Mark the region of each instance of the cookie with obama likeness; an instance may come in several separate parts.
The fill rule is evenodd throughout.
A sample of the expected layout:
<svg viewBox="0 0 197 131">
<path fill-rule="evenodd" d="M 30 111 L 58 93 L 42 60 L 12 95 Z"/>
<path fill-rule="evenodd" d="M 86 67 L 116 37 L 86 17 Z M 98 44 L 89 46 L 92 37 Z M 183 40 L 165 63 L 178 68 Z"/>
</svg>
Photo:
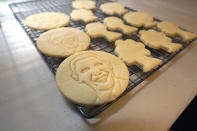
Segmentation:
<svg viewBox="0 0 197 131">
<path fill-rule="evenodd" d="M 48 56 L 57 57 L 66 57 L 71 55 L 77 52 L 85 50 L 89 47 L 90 43 L 90 39 L 88 35 L 84 32 L 83 31 L 76 28 L 68 27 L 64 27 L 60 28 L 54 29 L 43 33 L 39 36 L 36 43 L 39 50 L 40 51 L 44 54 Z"/>
<path fill-rule="evenodd" d="M 56 80 L 58 87 L 64 96 L 70 100 L 74 103 L 81 105 L 99 105 L 107 103 L 114 100 L 124 92 L 128 85 L 129 79 L 129 73 L 127 68 L 125 64 L 117 57 L 111 54 L 105 52 L 99 51 L 83 51 L 75 54 L 69 57 L 62 62 L 58 68 L 56 74 Z"/>
</svg>

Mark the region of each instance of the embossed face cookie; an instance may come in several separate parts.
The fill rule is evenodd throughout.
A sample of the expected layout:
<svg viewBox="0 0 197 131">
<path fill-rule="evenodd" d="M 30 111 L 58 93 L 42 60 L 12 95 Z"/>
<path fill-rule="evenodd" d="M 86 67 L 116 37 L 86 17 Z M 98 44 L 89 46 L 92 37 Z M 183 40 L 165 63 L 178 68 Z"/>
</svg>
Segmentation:
<svg viewBox="0 0 197 131">
<path fill-rule="evenodd" d="M 150 15 L 146 13 L 142 12 L 128 12 L 130 13 L 126 13 L 123 17 L 124 20 L 128 23 L 134 26 L 139 27 L 143 27 L 148 28 L 152 27 L 156 25 L 157 24 L 153 22 L 153 17 Z"/>
<path fill-rule="evenodd" d="M 124 34 L 131 35 L 133 33 L 137 32 L 137 28 L 131 26 L 125 25 L 121 19 L 117 17 L 108 17 L 104 19 L 104 23 L 106 24 L 107 28 L 113 31 L 114 31 L 118 30 L 123 32 Z"/>
<path fill-rule="evenodd" d="M 172 41 L 169 37 L 165 36 L 165 34 L 161 32 L 158 32 L 154 30 L 151 29 L 147 31 L 143 30 L 142 30 L 138 33 L 140 34 L 140 38 L 145 44 L 151 48 L 156 49 L 160 49 L 160 48 L 170 53 L 173 53 L 179 50 L 182 46 L 181 44 L 176 43 L 172 43 Z"/>
<path fill-rule="evenodd" d="M 146 49 L 145 48 L 144 44 L 143 44 L 139 42 L 135 42 L 134 40 L 128 39 L 126 40 L 117 40 L 115 43 L 115 52 L 118 56 L 120 58 L 128 65 L 136 65 L 134 64 L 140 65 L 143 69 L 144 72 L 147 72 L 158 66 L 162 61 L 158 59 L 150 57 L 151 55 L 150 51 Z"/>
<path fill-rule="evenodd" d="M 97 22 L 93 23 L 87 24 L 85 29 L 90 36 L 90 37 L 95 38 L 102 37 L 106 39 L 110 42 L 112 42 L 122 37 L 122 34 L 115 32 L 108 31 L 106 26 L 104 24 Z"/>
<path fill-rule="evenodd" d="M 98 105 L 106 103 L 111 101 L 115 99 L 122 94 L 127 87 L 129 79 L 129 73 L 127 68 L 121 60 L 114 56 L 108 53 L 99 51 L 82 51 L 71 56 L 64 60 L 60 65 L 57 70 L 56 77 L 56 81 L 58 86 L 60 90 L 64 95 L 67 98 L 73 102 L 82 105 Z"/>
<path fill-rule="evenodd" d="M 75 53 L 80 51 L 85 50 L 89 47 L 90 42 L 90 38 L 89 37 L 86 33 L 81 30 L 74 28 L 68 27 L 64 27 L 66 28 L 59 28 L 51 30 L 48 31 L 40 35 L 38 39 L 37 40 L 37 48 L 44 54 L 48 56 L 57 57 L 66 57 L 71 55 Z"/>
<path fill-rule="evenodd" d="M 33 29 L 42 30 L 47 30 L 61 27 L 65 26 L 69 24 L 69 18 L 66 14 L 55 12 L 43 12 L 45 13 L 41 13 L 35 14 L 30 16 L 25 19 L 25 24 L 29 27 Z"/>
<path fill-rule="evenodd" d="M 72 19 L 72 20 L 77 21 L 82 21 L 86 23 L 94 21 L 98 19 L 98 17 L 93 14 L 91 10 L 81 9 L 76 9 L 72 11 L 70 15 Z"/>
<path fill-rule="evenodd" d="M 113 15 L 118 14 L 116 15 L 121 15 L 127 12 L 127 10 L 123 7 L 125 6 L 120 3 L 116 2 L 107 2 L 109 3 L 105 3 L 100 6 L 100 8 L 104 13 L 109 15 Z"/>
<path fill-rule="evenodd" d="M 96 8 L 96 4 L 95 1 L 87 0 L 82 0 L 84 1 L 80 0 L 76 0 L 78 1 L 73 1 L 72 3 L 72 7 L 78 9 L 95 9 Z"/>
<path fill-rule="evenodd" d="M 161 22 L 157 24 L 157 28 L 166 34 L 170 36 L 174 36 L 178 35 L 182 37 L 183 39 L 183 41 L 190 41 L 196 38 L 197 38 L 197 35 L 193 33 L 181 30 L 182 29 L 178 28 L 178 26 L 172 23 L 168 22 Z"/>
</svg>

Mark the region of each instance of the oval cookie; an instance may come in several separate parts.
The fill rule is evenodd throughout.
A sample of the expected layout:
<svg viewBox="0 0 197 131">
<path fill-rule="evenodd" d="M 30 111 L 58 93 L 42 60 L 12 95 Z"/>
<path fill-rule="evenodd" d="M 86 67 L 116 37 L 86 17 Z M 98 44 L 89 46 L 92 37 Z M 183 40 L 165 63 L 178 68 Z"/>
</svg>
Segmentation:
<svg viewBox="0 0 197 131">
<path fill-rule="evenodd" d="M 127 10 L 123 7 L 125 6 L 120 3 L 116 2 L 107 2 L 109 3 L 105 3 L 100 6 L 100 8 L 104 13 L 109 15 L 113 15 L 118 14 L 116 15 L 121 15 L 127 12 Z"/>
<path fill-rule="evenodd" d="M 40 35 L 38 39 L 37 40 L 37 46 L 40 51 L 44 54 L 48 56 L 57 57 L 66 57 L 71 55 L 75 53 L 80 51 L 85 50 L 89 47 L 90 42 L 90 38 L 89 37 L 86 33 L 81 30 L 74 28 L 68 27 L 64 27 L 66 28 L 61 28 L 50 30 Z"/>
<path fill-rule="evenodd" d="M 77 0 L 79 1 L 73 1 L 72 3 L 72 7 L 78 9 L 95 9 L 96 8 L 96 4 L 95 1 L 87 0 L 82 0 L 84 1 Z"/>
<path fill-rule="evenodd" d="M 83 51 L 75 54 L 69 57 L 62 62 L 58 68 L 56 74 L 56 80 L 58 87 L 65 97 L 75 103 L 82 105 L 98 105 L 106 103 L 111 101 L 115 99 L 122 94 L 127 87 L 129 79 L 129 73 L 127 68 L 125 64 L 117 57 L 105 52 L 97 51 Z"/>
<path fill-rule="evenodd" d="M 152 27 L 156 25 L 157 24 L 153 22 L 153 17 L 150 15 L 146 13 L 142 12 L 128 12 L 130 13 L 126 13 L 123 17 L 124 20 L 128 23 L 134 26 L 139 27 L 143 27 L 148 28 Z"/>
<path fill-rule="evenodd" d="M 55 12 L 43 12 L 45 13 L 41 13 L 35 14 L 30 16 L 25 19 L 25 24 L 29 27 L 33 29 L 42 30 L 47 30 L 61 27 L 65 26 L 69 24 L 69 18 L 66 14 Z"/>
</svg>

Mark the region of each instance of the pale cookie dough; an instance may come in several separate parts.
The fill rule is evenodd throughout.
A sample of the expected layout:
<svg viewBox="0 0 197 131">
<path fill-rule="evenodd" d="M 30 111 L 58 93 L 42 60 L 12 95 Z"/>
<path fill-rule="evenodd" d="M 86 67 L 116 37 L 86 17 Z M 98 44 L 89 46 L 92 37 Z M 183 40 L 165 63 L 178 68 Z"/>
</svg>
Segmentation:
<svg viewBox="0 0 197 131">
<path fill-rule="evenodd" d="M 100 6 L 100 8 L 102 11 L 103 12 L 106 14 L 111 15 L 116 15 L 114 14 L 121 15 L 127 12 L 127 11 L 124 6 L 125 5 L 120 4 L 122 3 L 114 2 L 107 2 L 109 3 L 105 3 Z"/>
<path fill-rule="evenodd" d="M 124 20 L 128 23 L 134 26 L 139 27 L 143 27 L 148 28 L 152 27 L 156 25 L 157 24 L 153 22 L 153 17 L 150 15 L 146 13 L 142 12 L 128 12 L 130 13 L 126 13 L 123 17 Z"/>
<path fill-rule="evenodd" d="M 125 25 L 121 19 L 117 17 L 108 17 L 104 19 L 104 23 L 106 24 L 107 28 L 113 31 L 114 31 L 118 30 L 123 32 L 123 33 L 127 35 L 131 35 L 133 33 L 137 32 L 138 29 L 137 28 L 126 25 Z"/>
<path fill-rule="evenodd" d="M 144 44 L 143 44 L 139 42 L 135 42 L 134 40 L 128 39 L 126 40 L 117 40 L 115 43 L 115 52 L 121 60 L 122 59 L 128 66 L 133 65 L 135 65 L 136 64 L 141 66 L 144 72 L 146 72 L 150 71 L 155 68 L 163 62 L 159 59 L 150 57 L 151 56 L 151 52 L 145 48 Z"/>
<path fill-rule="evenodd" d="M 25 24 L 29 27 L 33 29 L 42 30 L 47 30 L 61 27 L 65 26 L 69 24 L 69 18 L 66 14 L 55 12 L 43 12 L 45 13 L 41 13 L 35 14 L 30 16 L 25 19 Z"/>
<path fill-rule="evenodd" d="M 142 30 L 138 33 L 140 34 L 140 38 L 145 44 L 151 48 L 156 49 L 160 49 L 160 48 L 165 50 L 170 53 L 173 53 L 179 50 L 182 46 L 181 44 L 176 43 L 172 43 L 172 40 L 163 33 L 162 32 L 158 32 L 154 30 L 151 29 L 147 31 L 143 30 Z"/>
<path fill-rule="evenodd" d="M 80 51 L 85 50 L 89 47 L 90 42 L 90 38 L 89 37 L 86 33 L 81 30 L 75 28 L 69 27 L 65 27 L 63 28 L 59 28 L 51 30 L 48 31 L 40 35 L 38 39 L 37 40 L 37 48 L 44 54 L 48 56 L 57 57 L 66 57 L 71 55 L 75 53 Z"/>
<path fill-rule="evenodd" d="M 72 7 L 78 9 L 95 9 L 96 7 L 96 2 L 94 1 L 89 0 L 85 0 L 81 1 L 80 0 L 76 1 L 73 1 L 72 3 Z"/>
<path fill-rule="evenodd" d="M 122 37 L 122 34 L 115 32 L 108 31 L 106 26 L 104 24 L 97 22 L 95 23 L 93 23 L 87 24 L 85 29 L 86 31 L 90 36 L 90 37 L 95 38 L 102 37 L 106 39 L 110 42 L 112 42 Z"/>
<path fill-rule="evenodd" d="M 56 75 L 56 81 L 59 88 L 63 95 L 71 101 L 80 105 L 100 105 L 114 100 L 124 92 L 127 87 L 129 80 L 129 74 L 128 70 L 126 66 L 120 59 L 113 55 L 105 52 L 97 51 L 82 51 L 71 56 L 64 60 L 60 65 L 57 70 Z"/>
<path fill-rule="evenodd" d="M 75 21 L 82 21 L 86 23 L 94 21 L 98 19 L 98 17 L 94 15 L 92 11 L 91 10 L 83 9 L 76 9 L 72 11 L 70 15 L 72 20 Z"/>
<path fill-rule="evenodd" d="M 197 35 L 193 33 L 185 31 L 184 31 L 178 28 L 178 26 L 172 23 L 168 22 L 161 22 L 157 24 L 157 28 L 166 34 L 170 36 L 174 36 L 178 35 L 182 37 L 183 39 L 183 41 L 190 41 L 196 38 L 197 38 Z"/>
</svg>

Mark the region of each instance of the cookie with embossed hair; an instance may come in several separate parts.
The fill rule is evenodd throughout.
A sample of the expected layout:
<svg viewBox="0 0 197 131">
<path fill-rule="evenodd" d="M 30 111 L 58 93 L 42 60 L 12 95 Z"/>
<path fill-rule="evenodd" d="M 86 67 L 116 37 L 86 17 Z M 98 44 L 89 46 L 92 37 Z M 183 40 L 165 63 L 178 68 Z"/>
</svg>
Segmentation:
<svg viewBox="0 0 197 131">
<path fill-rule="evenodd" d="M 62 62 L 58 68 L 56 74 L 56 81 L 59 89 L 66 98 L 70 100 L 74 103 L 81 105 L 100 105 L 112 101 L 122 94 L 128 86 L 129 78 L 129 73 L 127 68 L 125 64 L 117 57 L 111 54 L 105 52 L 99 51 L 81 51 L 69 57 Z"/>
</svg>

